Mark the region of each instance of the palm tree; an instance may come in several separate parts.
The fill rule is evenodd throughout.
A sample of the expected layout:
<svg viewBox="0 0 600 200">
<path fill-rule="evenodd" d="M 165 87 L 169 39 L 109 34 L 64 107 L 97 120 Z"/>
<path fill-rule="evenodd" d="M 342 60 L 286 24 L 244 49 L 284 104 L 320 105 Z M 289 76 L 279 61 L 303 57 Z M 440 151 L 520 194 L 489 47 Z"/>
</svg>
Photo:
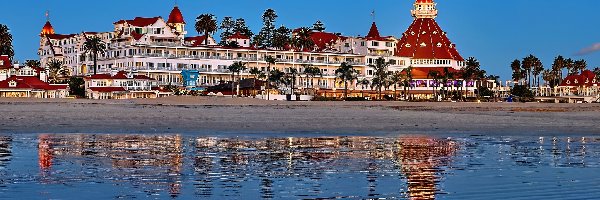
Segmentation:
<svg viewBox="0 0 600 200">
<path fill-rule="evenodd" d="M 304 65 L 304 72 L 302 72 L 306 75 L 307 79 L 307 85 L 308 87 L 309 83 L 313 90 L 315 89 L 313 82 L 313 79 L 317 76 L 322 76 L 322 73 L 320 69 L 309 64 L 305 64 L 307 65 Z M 317 92 L 312 91 L 315 93 Z"/>
<path fill-rule="evenodd" d="M 466 66 L 465 67 L 462 71 L 461 75 L 462 77 L 465 81 L 467 83 L 470 81 L 474 81 L 480 73 L 481 69 L 480 70 L 480 65 L 479 61 L 475 58 L 473 57 L 469 57 L 466 62 Z M 477 85 L 472 85 L 475 86 Z"/>
<path fill-rule="evenodd" d="M 340 78 L 340 83 L 344 83 L 344 100 L 347 99 L 348 81 L 351 81 L 357 79 L 357 74 L 358 74 L 357 70 L 353 68 L 353 66 L 345 62 L 344 62 L 335 70 L 336 78 L 336 79 Z"/>
<path fill-rule="evenodd" d="M 433 71 L 429 71 L 427 77 L 433 81 L 433 90 L 432 90 L 434 94 L 434 101 L 437 101 L 437 87 L 439 83 L 440 77 L 440 73 L 441 72 L 432 70 Z"/>
<path fill-rule="evenodd" d="M 268 77 L 268 81 L 275 84 L 277 86 L 281 84 L 284 80 L 285 73 L 279 70 L 279 69 L 275 69 L 272 71 L 270 71 L 270 73 Z"/>
<path fill-rule="evenodd" d="M 295 88 L 296 78 L 298 75 L 299 74 L 297 69 L 295 68 L 289 68 L 289 70 L 288 75 L 289 75 L 291 79 L 290 78 L 290 83 L 289 83 L 292 94 L 294 93 Z"/>
<path fill-rule="evenodd" d="M 37 68 L 41 67 L 41 62 L 38 60 L 27 60 L 25 63 L 25 65 L 33 68 Z"/>
<path fill-rule="evenodd" d="M 370 65 L 368 66 L 374 69 L 374 77 L 372 81 L 372 84 L 377 87 L 378 91 L 379 99 L 380 101 L 382 99 L 381 94 L 382 96 L 382 87 L 386 84 L 388 76 L 387 75 L 387 69 L 390 64 L 390 63 L 385 61 L 384 57 L 379 57 L 381 58 L 376 59 L 374 65 Z"/>
<path fill-rule="evenodd" d="M 575 65 L 575 61 L 570 58 L 569 58 L 565 60 L 565 65 L 564 65 L 567 70 L 567 74 L 569 75 L 573 75 L 575 70 L 574 69 Z"/>
<path fill-rule="evenodd" d="M 408 94 L 409 92 L 410 94 L 410 89 L 412 89 L 412 84 L 413 78 L 412 73 L 413 67 L 411 66 L 408 67 L 402 70 L 405 76 L 404 83 L 403 82 L 404 88 L 405 98 L 408 97 L 412 96 Z M 408 89 L 408 93 L 407 92 L 407 87 Z M 412 98 L 407 98 L 410 99 Z"/>
<path fill-rule="evenodd" d="M 539 77 L 541 73 L 544 69 L 544 67 L 540 59 L 539 59 L 535 57 L 533 60 L 532 73 L 534 77 L 535 81 L 534 81 L 536 84 L 539 89 L 540 83 L 540 77 Z"/>
<path fill-rule="evenodd" d="M 523 75 L 524 75 L 523 71 L 521 68 L 521 64 L 520 60 L 516 59 L 511 63 L 511 67 L 513 74 L 512 72 L 512 77 L 513 81 L 520 83 L 521 79 L 525 78 L 524 77 Z"/>
<path fill-rule="evenodd" d="M 559 78 L 561 81 L 563 78 L 563 70 L 566 66 L 565 65 L 565 59 L 560 55 L 555 58 L 553 63 L 552 66 L 552 71 L 558 72 Z"/>
<path fill-rule="evenodd" d="M 301 51 L 309 50 L 313 50 L 314 43 L 311 37 L 312 32 L 310 31 L 312 30 L 306 27 L 302 27 L 298 29 L 296 30 L 298 30 L 295 35 L 292 41 L 293 46 L 297 49 Z"/>
<path fill-rule="evenodd" d="M 256 67 L 254 67 L 249 70 L 250 75 L 251 74 L 254 75 L 253 86 L 253 94 L 255 98 L 256 96 L 256 81 L 259 77 L 260 76 L 264 74 L 263 72 Z"/>
<path fill-rule="evenodd" d="M 214 33 L 217 29 L 217 21 L 214 15 L 212 14 L 201 14 L 196 18 L 195 29 L 198 33 L 202 33 L 201 32 L 205 34 L 205 45 L 208 45 L 208 39 L 210 34 Z"/>
<path fill-rule="evenodd" d="M 600 82 L 600 67 L 597 67 L 593 69 L 594 75 L 595 73 L 596 82 Z"/>
<path fill-rule="evenodd" d="M 47 64 L 49 71 L 49 75 L 50 79 L 49 82 L 54 83 L 55 83 L 58 81 L 58 77 L 60 72 L 63 67 L 63 62 L 58 60 L 59 59 L 51 59 Z"/>
<path fill-rule="evenodd" d="M 392 84 L 394 88 L 394 100 L 397 100 L 397 85 L 402 82 L 403 76 L 403 74 L 399 71 L 395 71 L 397 72 L 391 72 L 390 74 L 389 81 L 390 79 L 390 84 Z"/>
<path fill-rule="evenodd" d="M 5 25 L 4 24 L 0 24 L 0 55 L 6 55 L 8 56 L 10 60 L 12 60 L 14 56 L 14 52 L 12 42 L 13 40 L 11 32 L 10 34 L 10 29 Z"/>
<path fill-rule="evenodd" d="M 521 68 L 525 71 L 526 75 L 526 79 L 528 88 L 531 88 L 531 72 L 535 64 L 537 58 L 534 56 L 530 54 L 529 56 L 525 57 L 521 63 Z"/>
<path fill-rule="evenodd" d="M 583 59 L 579 60 L 578 60 L 574 62 L 574 68 L 573 66 L 574 74 L 577 74 L 583 72 L 587 67 L 587 62 Z"/>
<path fill-rule="evenodd" d="M 359 80 L 357 84 L 360 84 L 362 86 L 361 95 L 364 99 L 364 91 L 366 88 L 366 87 L 370 85 L 370 81 L 368 79 L 364 78 L 360 80 Z"/>
<path fill-rule="evenodd" d="M 442 80 L 442 89 L 444 92 L 443 94 L 442 92 L 443 98 L 446 98 L 447 94 L 447 87 L 448 81 L 452 80 L 452 82 L 451 86 L 453 86 L 455 77 L 455 73 L 454 73 L 449 70 L 450 68 L 447 67 L 443 69 Z"/>
<path fill-rule="evenodd" d="M 241 72 L 246 69 L 245 63 L 238 61 L 239 62 L 234 62 L 232 65 L 228 66 L 228 70 L 232 73 L 232 85 L 231 83 L 232 89 L 232 97 L 234 97 L 234 93 L 235 77 L 236 72 L 240 77 Z"/>
<path fill-rule="evenodd" d="M 270 55 L 264 58 L 266 63 L 267 63 L 267 79 L 270 80 L 271 70 L 271 65 L 274 65 L 276 63 L 276 59 Z M 270 81 L 267 81 L 267 87 L 266 85 L 267 91 L 267 99 L 271 100 L 270 99 Z"/>
<path fill-rule="evenodd" d="M 87 54 L 91 53 L 93 59 L 94 69 L 94 74 L 98 73 L 97 72 L 97 58 L 99 54 L 105 55 L 103 54 L 106 52 L 107 48 L 106 44 L 100 38 L 96 36 L 89 37 L 85 36 L 85 41 L 83 45 L 84 49 L 84 53 Z"/>
</svg>

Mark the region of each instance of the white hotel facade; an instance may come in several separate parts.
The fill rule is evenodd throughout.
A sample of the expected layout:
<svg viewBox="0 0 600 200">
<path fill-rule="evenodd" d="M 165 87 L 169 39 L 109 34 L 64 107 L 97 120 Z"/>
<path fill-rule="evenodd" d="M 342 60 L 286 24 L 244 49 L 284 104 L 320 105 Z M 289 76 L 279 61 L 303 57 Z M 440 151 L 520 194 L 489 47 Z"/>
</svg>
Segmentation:
<svg viewBox="0 0 600 200">
<path fill-rule="evenodd" d="M 126 71 L 156 79 L 159 85 L 183 85 L 181 71 L 191 69 L 201 71 L 197 81 L 199 86 L 212 86 L 224 81 L 231 81 L 231 74 L 226 67 L 237 61 L 243 61 L 249 69 L 256 67 L 266 72 L 267 64 L 264 59 L 268 56 L 276 57 L 277 63 L 271 67 L 287 72 L 291 68 L 295 68 L 302 73 L 304 65 L 309 64 L 320 68 L 323 75 L 312 80 L 301 78 L 295 84 L 297 88 L 319 88 L 323 90 L 334 90 L 343 88 L 342 84 L 336 83 L 334 72 L 343 61 L 354 66 L 359 72 L 359 79 L 372 79 L 374 70 L 368 66 L 381 56 L 394 64 L 388 70 L 397 71 L 413 66 L 413 92 L 427 94 L 435 84 L 422 75 L 428 71 L 449 68 L 459 71 L 464 65 L 464 60 L 434 20 L 438 13 L 432 0 L 416 0 L 412 14 L 414 21 L 407 31 L 399 38 L 391 36 L 381 36 L 374 21 L 366 37 L 349 37 L 323 32 L 313 32 L 311 36 L 315 44 L 314 48 L 310 51 L 259 49 L 252 47 L 248 37 L 238 34 L 224 39 L 231 41 L 236 41 L 240 47 L 234 48 L 219 46 L 215 40 L 209 36 L 208 45 L 204 45 L 204 36 L 189 37 L 185 30 L 186 22 L 178 7 L 174 7 L 166 21 L 161 17 L 137 18 L 130 20 L 120 20 L 114 23 L 114 30 L 106 32 L 85 32 L 65 35 L 56 33 L 49 21 L 45 24 L 40 35 L 40 47 L 38 53 L 43 67 L 52 59 L 59 59 L 70 69 L 72 75 L 83 76 L 93 73 L 93 60 L 84 52 L 83 45 L 86 36 L 98 36 L 108 45 L 107 53 L 98 57 L 98 73 L 108 73 L 118 71 Z M 363 88 L 355 80 L 349 88 L 359 90 Z M 246 70 L 241 76 L 253 77 Z M 471 91 L 475 88 L 466 88 Z"/>
</svg>

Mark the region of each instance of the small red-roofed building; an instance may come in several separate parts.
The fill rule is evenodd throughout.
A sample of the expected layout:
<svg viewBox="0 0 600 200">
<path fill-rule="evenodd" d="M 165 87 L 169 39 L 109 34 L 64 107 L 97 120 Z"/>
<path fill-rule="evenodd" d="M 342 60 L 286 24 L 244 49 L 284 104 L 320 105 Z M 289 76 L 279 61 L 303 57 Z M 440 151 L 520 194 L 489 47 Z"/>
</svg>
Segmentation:
<svg viewBox="0 0 600 200">
<path fill-rule="evenodd" d="M 599 83 L 595 73 L 589 70 L 584 70 L 582 73 L 569 75 L 563 79 L 557 88 L 558 92 L 560 96 L 596 96 L 600 95 L 600 83 Z"/>
<path fill-rule="evenodd" d="M 250 47 L 250 37 L 247 36 L 239 32 L 237 32 L 225 39 L 227 43 L 234 42 L 236 42 L 239 47 L 243 47 L 247 48 Z"/>
<path fill-rule="evenodd" d="M 0 97 L 13 97 L 36 98 L 65 98 L 69 96 L 69 88 L 67 84 L 49 84 L 47 81 L 47 70 L 37 67 L 25 66 L 21 66 L 18 64 L 12 64 L 8 58 L 8 56 L 2 55 L 0 57 Z"/>
<path fill-rule="evenodd" d="M 86 97 L 90 99 L 122 99 L 145 98 L 155 98 L 172 95 L 171 93 L 162 89 L 158 85 L 156 80 L 145 75 L 136 75 L 130 72 L 118 71 L 111 74 L 97 74 L 84 77 L 85 83 Z"/>
</svg>

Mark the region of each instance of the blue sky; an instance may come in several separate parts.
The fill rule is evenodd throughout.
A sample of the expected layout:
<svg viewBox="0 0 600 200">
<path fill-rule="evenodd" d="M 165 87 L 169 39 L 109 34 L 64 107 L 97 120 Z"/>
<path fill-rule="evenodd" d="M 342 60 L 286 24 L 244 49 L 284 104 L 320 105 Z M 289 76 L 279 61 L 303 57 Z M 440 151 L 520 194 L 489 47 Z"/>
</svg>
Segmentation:
<svg viewBox="0 0 600 200">
<path fill-rule="evenodd" d="M 600 52 L 593 51 L 584 55 L 577 54 L 582 50 L 600 42 L 600 27 L 598 21 L 600 17 L 600 1 L 596 0 L 460 0 L 437 0 L 439 12 L 437 20 L 441 27 L 449 34 L 450 40 L 457 44 L 457 48 L 463 57 L 473 56 L 479 59 L 484 69 L 505 79 L 510 77 L 510 62 L 516 58 L 522 58 L 531 53 L 541 58 L 546 67 L 550 67 L 555 56 L 560 55 L 577 59 L 586 59 L 590 68 L 600 66 Z M 226 16 L 245 18 L 250 27 L 256 33 L 261 27 L 260 16 L 265 9 L 272 8 L 276 10 L 279 16 L 277 23 L 291 27 L 310 26 L 318 19 L 324 22 L 328 31 L 342 33 L 346 35 L 364 35 L 368 32 L 372 18 L 370 14 L 373 9 L 376 13 L 376 19 L 382 35 L 391 35 L 400 36 L 408 27 L 412 21 L 410 13 L 414 0 L 354 0 L 350 1 L 328 0 L 306 0 L 300 1 L 278 0 L 230 0 L 226 1 L 208 0 L 178 0 L 178 4 L 188 24 L 188 35 L 196 35 L 192 24 L 196 16 L 203 13 L 214 13 L 219 20 Z M 137 16 L 149 17 L 162 16 L 166 19 L 175 2 L 174 0 L 105 0 L 101 1 L 49 0 L 18 0 L 4 3 L 0 19 L 0 23 L 8 25 L 14 38 L 15 56 L 17 60 L 36 59 L 39 45 L 39 33 L 45 21 L 44 11 L 49 10 L 51 21 L 57 33 L 77 33 L 83 31 L 109 31 L 113 29 L 112 23 L 120 19 L 131 19 Z"/>
</svg>

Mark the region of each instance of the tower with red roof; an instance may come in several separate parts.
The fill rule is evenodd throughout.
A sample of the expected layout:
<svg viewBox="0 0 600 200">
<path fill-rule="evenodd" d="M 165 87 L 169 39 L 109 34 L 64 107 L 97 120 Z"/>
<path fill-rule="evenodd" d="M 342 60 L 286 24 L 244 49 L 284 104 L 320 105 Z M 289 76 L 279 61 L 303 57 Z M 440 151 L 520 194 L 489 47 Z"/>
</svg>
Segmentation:
<svg viewBox="0 0 600 200">
<path fill-rule="evenodd" d="M 449 40 L 445 31 L 443 31 L 435 20 L 439 11 L 436 8 L 436 3 L 432 0 L 417 0 L 414 4 L 414 8 L 411 12 L 414 20 L 408 29 L 403 33 L 402 37 L 397 44 L 395 54 L 396 57 L 410 58 L 410 63 L 406 64 L 414 67 L 418 74 L 426 74 L 432 70 L 443 70 L 443 68 L 453 68 L 450 70 L 458 70 L 464 67 L 464 60 L 457 50 L 456 45 Z"/>
<path fill-rule="evenodd" d="M 173 28 L 177 34 L 182 35 L 186 35 L 185 26 L 186 23 L 180 10 L 176 4 L 170 13 L 167 21 L 167 25 Z"/>
</svg>

